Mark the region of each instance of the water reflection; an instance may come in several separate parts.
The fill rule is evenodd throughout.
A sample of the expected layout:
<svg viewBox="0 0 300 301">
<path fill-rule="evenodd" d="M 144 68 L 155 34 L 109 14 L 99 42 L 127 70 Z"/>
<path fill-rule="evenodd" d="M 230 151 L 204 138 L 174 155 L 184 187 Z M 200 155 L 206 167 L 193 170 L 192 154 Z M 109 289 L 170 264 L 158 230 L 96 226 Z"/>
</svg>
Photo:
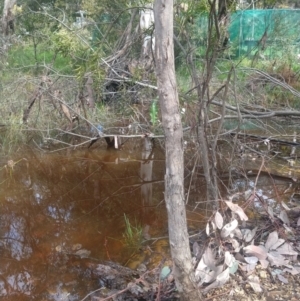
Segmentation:
<svg viewBox="0 0 300 301">
<path fill-rule="evenodd" d="M 89 254 L 89 258 L 124 262 L 131 252 L 124 248 L 123 234 L 124 230 L 124 212 L 128 218 L 137 221 L 142 225 L 149 224 L 153 233 L 165 228 L 166 220 L 155 206 L 163 200 L 163 152 L 154 152 L 151 142 L 145 141 L 146 148 L 142 153 L 139 146 L 135 147 L 139 151 L 110 151 L 97 149 L 86 151 L 80 150 L 62 154 L 43 154 L 30 151 L 23 153 L 22 157 L 15 159 L 16 164 L 2 169 L 0 173 L 2 183 L 0 193 L 1 206 L 0 229 L 0 298 L 6 300 L 78 300 L 91 290 L 99 287 L 98 280 L 93 278 L 89 263 L 79 259 Z"/>
<path fill-rule="evenodd" d="M 141 226 L 150 225 L 150 235 L 157 237 L 165 236 L 167 231 L 165 207 L 163 202 L 164 154 L 153 146 L 152 141 L 146 139 L 121 151 L 110 151 L 98 148 L 87 150 L 68 151 L 64 153 L 44 154 L 28 150 L 0 170 L 0 204 L 1 208 L 0 223 L 0 300 L 81 300 L 86 294 L 100 286 L 99 279 L 93 272 L 93 265 L 101 260 L 111 260 L 125 264 L 133 251 L 125 247 L 123 234 L 125 230 L 124 214 L 133 222 L 137 221 Z M 198 231 L 205 221 L 205 206 L 199 206 L 197 211 L 193 202 L 203 202 L 203 176 L 192 179 L 186 178 L 190 190 L 187 217 L 190 228 Z M 271 203 L 284 198 L 291 181 L 270 178 L 262 176 L 256 186 L 257 196 Z M 236 178 L 232 185 L 233 192 L 243 191 L 254 187 L 255 177 L 248 174 L 243 178 Z M 160 256 L 167 248 L 166 241 L 158 241 L 152 248 Z M 255 167 L 251 161 L 251 169 Z M 256 198 L 255 203 L 259 204 Z"/>
</svg>

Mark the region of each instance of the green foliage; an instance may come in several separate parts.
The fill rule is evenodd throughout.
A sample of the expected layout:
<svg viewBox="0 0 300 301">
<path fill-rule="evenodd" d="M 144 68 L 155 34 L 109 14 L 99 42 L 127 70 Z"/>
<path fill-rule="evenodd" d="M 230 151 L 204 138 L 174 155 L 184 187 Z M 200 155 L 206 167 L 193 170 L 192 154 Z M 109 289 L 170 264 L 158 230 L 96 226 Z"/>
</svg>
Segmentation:
<svg viewBox="0 0 300 301">
<path fill-rule="evenodd" d="M 27 44 L 24 46 L 15 45 L 8 53 L 7 65 L 11 68 L 16 68 L 20 70 L 25 73 L 31 73 L 33 67 L 41 66 L 40 68 L 44 68 L 43 66 L 53 64 L 53 68 L 65 74 L 71 74 L 70 63 L 70 58 L 64 56 L 60 54 L 55 55 L 53 52 L 46 47 L 42 45 L 38 46 L 35 53 L 33 46 L 29 44 Z"/>
<path fill-rule="evenodd" d="M 150 120 L 152 125 L 155 126 L 157 124 L 158 118 L 158 107 L 157 100 L 153 100 L 150 107 Z"/>
<path fill-rule="evenodd" d="M 126 245 L 130 247 L 135 249 L 139 247 L 141 243 L 142 239 L 142 228 L 135 220 L 135 226 L 131 224 L 129 220 L 125 214 L 124 213 L 125 227 L 125 231 L 123 235 Z"/>
<path fill-rule="evenodd" d="M 26 132 L 23 131 L 23 127 L 20 123 L 20 122 L 19 118 L 10 118 L 10 124 L 2 127 L 0 129 L 0 140 L 1 152 L 2 156 L 3 154 L 7 155 L 15 152 L 26 143 L 26 138 L 29 138 L 26 136 Z"/>
<path fill-rule="evenodd" d="M 82 51 L 86 51 L 89 47 L 89 45 L 85 42 L 85 38 L 88 34 L 88 32 L 85 33 L 85 35 L 80 35 L 75 31 L 71 31 L 63 27 L 60 27 L 57 31 L 53 33 L 51 41 L 52 41 L 54 48 L 54 50 L 60 53 L 65 56 L 68 56 L 73 57 L 82 52 Z"/>
</svg>

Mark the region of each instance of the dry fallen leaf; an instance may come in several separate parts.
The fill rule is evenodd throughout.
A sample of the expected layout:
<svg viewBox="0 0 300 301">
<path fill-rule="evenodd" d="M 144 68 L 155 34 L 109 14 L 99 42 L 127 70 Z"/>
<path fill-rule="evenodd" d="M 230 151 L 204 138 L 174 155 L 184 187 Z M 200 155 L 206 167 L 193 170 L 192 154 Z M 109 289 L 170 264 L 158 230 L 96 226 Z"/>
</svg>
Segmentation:
<svg viewBox="0 0 300 301">
<path fill-rule="evenodd" d="M 298 251 L 297 253 L 292 246 L 290 245 L 292 244 L 290 244 L 286 242 L 287 243 L 285 243 L 281 246 L 276 249 L 277 252 L 282 255 L 298 255 Z"/>
<path fill-rule="evenodd" d="M 203 280 L 203 283 L 210 283 L 214 281 L 221 273 L 223 269 L 223 265 L 220 265 L 216 267 L 215 270 L 212 270 L 207 273 L 206 274 Z"/>
<path fill-rule="evenodd" d="M 300 271 L 299 271 L 293 267 L 289 267 L 291 268 L 285 268 L 283 271 L 283 273 L 287 272 L 293 275 L 296 275 L 300 273 Z"/>
<path fill-rule="evenodd" d="M 202 257 L 195 271 L 195 273 L 196 279 L 200 279 L 200 284 L 202 284 L 204 279 L 206 275 L 209 271 L 209 269 L 205 263 L 204 262 L 203 258 Z"/>
<path fill-rule="evenodd" d="M 221 229 L 223 226 L 223 218 L 221 214 L 217 211 L 215 215 L 215 223 L 218 229 Z"/>
<path fill-rule="evenodd" d="M 246 230 L 244 234 L 244 238 L 245 242 L 250 242 L 254 237 L 256 233 L 257 229 L 257 228 L 256 226 L 253 230 L 247 229 Z"/>
<path fill-rule="evenodd" d="M 233 251 L 238 253 L 240 250 L 241 246 L 239 242 L 235 239 L 231 238 L 230 240 L 230 237 L 227 241 L 230 243 L 231 243 L 233 250 Z"/>
<path fill-rule="evenodd" d="M 238 228 L 236 228 L 233 232 L 234 236 L 239 239 L 242 240 L 243 236 L 243 235 L 240 229 Z"/>
<path fill-rule="evenodd" d="M 240 219 L 243 221 L 247 221 L 248 219 L 248 218 L 244 211 L 240 206 L 229 201 L 225 201 L 226 204 L 230 209 L 231 210 L 235 213 L 239 215 Z"/>
<path fill-rule="evenodd" d="M 282 202 L 280 203 L 283 208 L 287 211 L 290 211 L 291 210 L 287 205 L 285 202 Z"/>
<path fill-rule="evenodd" d="M 225 261 L 224 259 L 226 265 L 229 267 L 233 267 L 232 266 L 235 261 L 235 260 L 234 256 L 227 251 L 226 250 L 224 255 L 225 259 Z"/>
<path fill-rule="evenodd" d="M 256 293 L 261 293 L 263 291 L 260 285 L 260 282 L 258 276 L 254 275 L 250 275 L 248 278 L 248 282 L 252 288 Z"/>
<path fill-rule="evenodd" d="M 226 238 L 227 237 L 236 229 L 238 225 L 238 222 L 235 218 L 234 220 L 227 224 L 223 227 L 220 234 L 222 238 Z"/>
<path fill-rule="evenodd" d="M 244 257 L 244 260 L 249 264 L 257 264 L 258 260 L 258 258 L 254 256 L 249 256 L 251 257 Z"/>
<path fill-rule="evenodd" d="M 207 247 L 203 255 L 203 257 L 202 257 L 205 264 L 206 265 L 212 270 L 214 270 L 216 266 L 216 262 L 215 255 L 213 253 L 211 248 L 209 247 Z"/>
<path fill-rule="evenodd" d="M 199 255 L 199 259 L 200 257 L 201 250 L 199 244 L 195 241 L 193 244 L 193 254 L 197 259 Z"/>
<path fill-rule="evenodd" d="M 287 225 L 289 226 L 290 224 L 290 222 L 287 214 L 285 210 L 281 210 L 279 216 L 279 217 L 282 221 L 283 222 Z"/>
<path fill-rule="evenodd" d="M 278 239 L 278 232 L 276 231 L 274 231 L 269 234 L 266 242 L 265 245 L 266 250 L 269 251 L 273 245 L 277 243 Z"/>
<path fill-rule="evenodd" d="M 270 250 L 275 250 L 285 242 L 285 240 L 280 238 L 281 239 L 278 239 L 277 243 L 276 243 L 272 246 Z"/>
<path fill-rule="evenodd" d="M 278 276 L 277 274 L 278 279 L 282 282 L 286 284 L 288 284 L 288 279 L 283 276 L 279 274 Z"/>
<path fill-rule="evenodd" d="M 263 260 L 267 258 L 267 252 L 263 247 L 259 246 L 251 245 L 249 245 L 243 248 L 245 253 L 248 255 L 256 256 L 259 260 Z"/>
<path fill-rule="evenodd" d="M 288 260 L 282 255 L 280 254 L 276 251 L 270 251 L 267 255 L 269 261 L 272 266 L 280 266 L 288 264 Z"/>
<path fill-rule="evenodd" d="M 214 282 L 208 286 L 203 290 L 205 293 L 210 290 L 214 288 L 220 287 L 222 286 L 228 281 L 229 277 L 229 268 L 227 268 L 220 274 L 219 274 Z"/>
<path fill-rule="evenodd" d="M 208 237 L 210 234 L 209 222 L 208 224 L 207 222 L 206 229 L 206 233 Z"/>
<path fill-rule="evenodd" d="M 262 269 L 266 269 L 269 265 L 269 261 L 267 260 L 260 260 L 261 267 Z"/>
<path fill-rule="evenodd" d="M 61 103 L 60 102 L 62 110 L 64 114 L 71 123 L 72 121 L 72 120 L 70 112 L 68 108 L 65 104 Z"/>
</svg>

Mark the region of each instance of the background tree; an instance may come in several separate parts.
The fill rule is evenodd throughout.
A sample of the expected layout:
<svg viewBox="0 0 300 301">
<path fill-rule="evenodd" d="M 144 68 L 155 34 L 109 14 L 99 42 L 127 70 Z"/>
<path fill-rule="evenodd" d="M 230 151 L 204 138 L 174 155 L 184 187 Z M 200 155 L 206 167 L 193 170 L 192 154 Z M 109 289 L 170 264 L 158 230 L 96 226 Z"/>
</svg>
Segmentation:
<svg viewBox="0 0 300 301">
<path fill-rule="evenodd" d="M 6 37 L 9 33 L 13 33 L 15 24 L 14 23 L 15 16 L 14 15 L 14 7 L 16 3 L 16 0 L 5 0 L 4 3 L 4 5 L 2 17 L 2 31 Z"/>
</svg>

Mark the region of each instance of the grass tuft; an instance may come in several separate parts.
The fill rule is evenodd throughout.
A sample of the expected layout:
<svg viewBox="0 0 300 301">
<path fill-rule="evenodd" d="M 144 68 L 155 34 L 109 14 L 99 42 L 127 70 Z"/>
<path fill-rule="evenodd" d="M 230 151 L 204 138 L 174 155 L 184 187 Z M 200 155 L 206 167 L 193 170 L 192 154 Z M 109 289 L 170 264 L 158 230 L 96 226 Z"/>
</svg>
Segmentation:
<svg viewBox="0 0 300 301">
<path fill-rule="evenodd" d="M 125 242 L 128 247 L 136 249 L 139 248 L 140 245 L 142 241 L 142 228 L 140 224 L 138 224 L 135 220 L 135 225 L 132 225 L 126 215 L 127 214 L 124 214 L 125 226 L 125 231 L 123 235 Z"/>
</svg>

